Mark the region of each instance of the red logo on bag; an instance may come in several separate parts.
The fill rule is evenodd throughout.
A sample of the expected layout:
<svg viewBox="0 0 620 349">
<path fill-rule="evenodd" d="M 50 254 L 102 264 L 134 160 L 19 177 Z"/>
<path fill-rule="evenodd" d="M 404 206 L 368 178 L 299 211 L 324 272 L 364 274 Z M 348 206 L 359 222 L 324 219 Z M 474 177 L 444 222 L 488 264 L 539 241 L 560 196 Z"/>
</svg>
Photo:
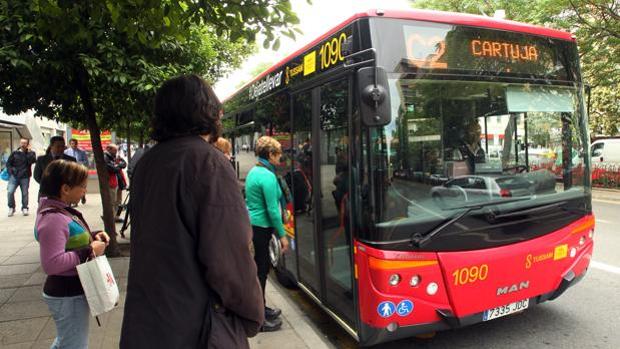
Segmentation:
<svg viewBox="0 0 620 349">
<path fill-rule="evenodd" d="M 113 277 L 110 273 L 106 273 L 106 280 L 109 286 L 113 286 L 115 283 L 115 281 Z"/>
</svg>

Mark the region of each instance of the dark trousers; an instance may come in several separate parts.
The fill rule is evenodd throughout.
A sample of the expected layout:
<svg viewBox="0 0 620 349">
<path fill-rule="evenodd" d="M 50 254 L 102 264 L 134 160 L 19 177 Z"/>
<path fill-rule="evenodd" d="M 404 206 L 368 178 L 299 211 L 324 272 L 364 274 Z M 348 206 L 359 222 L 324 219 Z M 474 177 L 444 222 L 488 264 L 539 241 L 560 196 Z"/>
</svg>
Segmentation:
<svg viewBox="0 0 620 349">
<path fill-rule="evenodd" d="M 255 254 L 254 258 L 257 268 L 257 274 L 263 294 L 264 301 L 265 299 L 265 291 L 267 275 L 269 274 L 271 264 L 269 254 L 269 242 L 273 233 L 273 227 L 265 228 L 256 226 L 252 226 L 253 232 L 253 242 Z"/>
<path fill-rule="evenodd" d="M 14 195 L 17 187 L 20 187 L 22 199 L 22 209 L 27 209 L 28 207 L 29 196 L 28 195 L 29 184 L 30 178 L 24 178 L 18 179 L 13 176 L 10 176 L 7 190 L 8 198 L 8 204 L 9 208 L 15 208 L 16 206 Z"/>
</svg>

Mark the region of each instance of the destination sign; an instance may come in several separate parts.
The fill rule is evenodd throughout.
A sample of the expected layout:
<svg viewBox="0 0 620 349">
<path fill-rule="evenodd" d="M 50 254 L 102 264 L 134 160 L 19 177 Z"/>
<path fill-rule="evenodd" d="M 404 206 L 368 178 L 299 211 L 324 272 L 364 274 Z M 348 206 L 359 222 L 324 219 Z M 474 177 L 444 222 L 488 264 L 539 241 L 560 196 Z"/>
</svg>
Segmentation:
<svg viewBox="0 0 620 349">
<path fill-rule="evenodd" d="M 479 40 L 471 40 L 471 52 L 473 56 L 493 58 L 518 61 L 519 60 L 528 61 L 532 61 L 534 62 L 538 60 L 538 50 L 535 45 L 531 45 L 497 41 Z"/>
<path fill-rule="evenodd" d="M 404 35 L 404 48 L 405 57 L 404 61 L 410 67 L 419 69 L 440 70 L 475 70 L 476 74 L 497 73 L 524 74 L 564 80 L 569 80 L 571 62 L 565 59 L 575 56 L 569 52 L 564 52 L 570 43 L 526 34 L 480 28 L 438 24 L 428 25 L 405 25 L 400 29 Z"/>
</svg>

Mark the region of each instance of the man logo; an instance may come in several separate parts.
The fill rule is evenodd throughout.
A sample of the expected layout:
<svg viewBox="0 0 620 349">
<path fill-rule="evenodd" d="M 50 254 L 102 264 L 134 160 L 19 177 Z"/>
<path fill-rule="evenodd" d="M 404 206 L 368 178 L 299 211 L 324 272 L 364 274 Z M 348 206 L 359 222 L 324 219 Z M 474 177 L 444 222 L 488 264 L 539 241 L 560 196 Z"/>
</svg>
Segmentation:
<svg viewBox="0 0 620 349">
<path fill-rule="evenodd" d="M 519 283 L 520 284 L 514 284 L 509 286 L 501 287 L 497 289 L 497 296 L 505 295 L 511 293 L 512 293 L 529 288 L 529 279 L 528 281 L 524 281 Z"/>
</svg>

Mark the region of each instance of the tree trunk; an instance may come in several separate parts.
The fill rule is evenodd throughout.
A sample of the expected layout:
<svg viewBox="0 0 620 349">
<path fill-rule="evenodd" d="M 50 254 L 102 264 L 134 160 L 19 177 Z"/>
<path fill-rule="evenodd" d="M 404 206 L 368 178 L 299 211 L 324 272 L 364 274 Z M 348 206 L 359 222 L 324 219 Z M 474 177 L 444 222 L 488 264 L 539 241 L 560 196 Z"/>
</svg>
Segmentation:
<svg viewBox="0 0 620 349">
<path fill-rule="evenodd" d="M 144 130 L 142 129 L 140 129 L 139 136 L 139 146 L 140 148 L 144 148 Z"/>
<path fill-rule="evenodd" d="M 95 109 L 89 87 L 88 74 L 84 68 L 80 66 L 76 71 L 76 79 L 78 92 L 82 101 L 86 115 L 86 120 L 90 134 L 98 178 L 101 198 L 103 208 L 104 226 L 105 230 L 110 237 L 110 243 L 106 250 L 106 254 L 111 257 L 120 256 L 120 251 L 117 241 L 117 236 L 111 199 L 109 185 L 109 177 L 105 163 L 102 145 L 101 144 L 100 129 L 97 122 Z"/>
</svg>

